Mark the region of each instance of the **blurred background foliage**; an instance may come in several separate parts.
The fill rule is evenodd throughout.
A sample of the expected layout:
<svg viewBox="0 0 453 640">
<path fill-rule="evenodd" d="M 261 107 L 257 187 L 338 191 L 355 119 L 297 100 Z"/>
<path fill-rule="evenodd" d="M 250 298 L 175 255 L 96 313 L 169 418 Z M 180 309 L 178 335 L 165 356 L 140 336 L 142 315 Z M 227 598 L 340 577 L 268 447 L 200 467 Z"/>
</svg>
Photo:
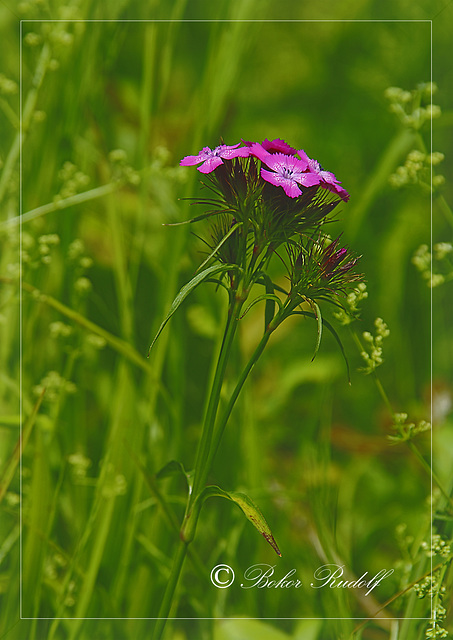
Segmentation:
<svg viewBox="0 0 453 640">
<path fill-rule="evenodd" d="M 314 362 L 315 327 L 308 321 L 288 322 L 276 333 L 252 375 L 233 414 L 210 480 L 228 490 L 246 490 L 260 506 L 284 555 L 281 561 L 232 504 L 212 501 L 205 507 L 173 614 L 180 619 L 167 628 L 168 638 L 265 639 L 424 638 L 428 624 L 430 605 L 410 590 L 387 607 L 384 620 L 353 630 L 388 599 L 428 572 L 430 560 L 423 547 L 430 534 L 430 478 L 411 446 L 390 443 L 394 419 L 382 395 L 384 389 L 394 411 L 408 413 L 408 423 L 430 420 L 432 372 L 434 466 L 446 494 L 452 489 L 452 323 L 450 250 L 438 251 L 433 270 L 446 280 L 433 288 L 427 286 L 431 224 L 434 244 L 452 242 L 451 183 L 440 178 L 451 174 L 453 70 L 449 58 L 453 4 L 444 2 L 397 0 L 388 6 L 369 0 L 316 3 L 182 0 L 140 3 L 132 0 L 60 2 L 32 1 L 0 4 L 0 26 L 3 52 L 0 73 L 1 318 L 0 465 L 3 510 L 0 525 L 0 636 L 10 638 L 149 638 L 165 585 L 177 536 L 165 520 L 159 501 L 162 495 L 179 519 L 183 512 L 185 484 L 171 478 L 157 485 L 153 475 L 171 458 L 193 466 L 210 371 L 222 329 L 225 299 L 211 284 L 197 289 L 168 325 L 148 361 L 147 348 L 174 296 L 203 260 L 206 225 L 162 226 L 197 215 L 186 199 L 200 193 L 197 171 L 179 167 L 179 158 L 220 142 L 283 138 L 335 173 L 352 196 L 331 227 L 360 255 L 369 293 L 352 328 L 359 337 L 381 316 L 390 329 L 377 379 L 358 370 L 365 365 L 349 327 L 338 328 L 351 365 L 352 383 L 349 387 L 340 352 L 327 334 Z M 305 586 L 324 562 L 343 563 L 354 576 L 394 568 L 396 572 L 368 597 L 336 590 L 216 590 L 209 581 L 210 569 L 225 561 L 239 574 L 255 562 L 274 564 L 279 578 L 294 567 Z M 411 151 L 430 152 L 430 118 L 402 122 L 385 93 L 390 86 L 410 91 L 431 80 L 431 27 L 435 106 L 432 150 L 446 155 L 444 162 L 433 168 L 436 180 L 431 212 L 430 169 L 424 156 L 412 177 L 403 168 Z M 261 335 L 264 311 L 257 305 L 244 319 L 226 384 L 226 393 Z M 434 482 L 435 533 L 451 539 L 451 510 Z M 23 149 L 19 190 L 19 50 L 21 54 Z M 417 435 L 415 450 L 430 459 L 430 436 Z M 22 290 L 19 285 L 19 210 L 22 214 Z M 20 475 L 16 445 L 22 425 L 24 451 Z M 41 620 L 18 620 L 20 575 L 22 617 Z M 441 575 L 451 596 L 451 576 Z M 276 260 L 273 276 L 284 278 Z M 23 326 L 21 355 L 18 327 Z"/>
</svg>

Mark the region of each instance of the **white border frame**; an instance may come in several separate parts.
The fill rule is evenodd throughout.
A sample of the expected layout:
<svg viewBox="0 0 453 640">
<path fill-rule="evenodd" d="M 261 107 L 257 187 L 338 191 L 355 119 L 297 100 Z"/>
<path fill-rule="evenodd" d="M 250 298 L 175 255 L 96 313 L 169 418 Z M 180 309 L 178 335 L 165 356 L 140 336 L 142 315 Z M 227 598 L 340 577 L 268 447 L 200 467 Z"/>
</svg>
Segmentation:
<svg viewBox="0 0 453 640">
<path fill-rule="evenodd" d="M 197 23 L 232 23 L 236 22 L 253 23 L 329 23 L 333 22 L 348 23 L 430 23 L 430 82 L 433 83 L 433 19 L 277 19 L 246 19 L 242 20 L 226 19 L 181 19 L 177 20 L 165 19 L 146 20 L 134 19 L 115 20 L 111 19 L 77 19 L 69 20 L 47 19 L 21 19 L 20 24 L 20 52 L 19 56 L 20 72 L 19 91 L 20 125 L 19 182 L 19 214 L 20 218 L 19 231 L 20 256 L 19 331 L 19 354 L 20 362 L 19 371 L 20 405 L 19 410 L 21 426 L 23 422 L 22 386 L 23 378 L 22 360 L 23 352 L 22 266 L 22 239 L 23 175 L 22 171 L 23 163 L 23 134 L 22 123 L 23 101 L 22 65 L 23 31 L 22 25 L 26 23 L 121 23 L 168 23 L 172 22 Z M 162 618 L 101 617 L 79 618 L 74 617 L 40 618 L 23 617 L 23 594 L 22 589 L 23 557 L 22 470 L 22 434 L 20 440 L 20 556 L 19 560 L 20 572 L 20 585 L 19 602 L 20 620 L 158 620 Z M 376 617 L 337 617 L 249 618 L 245 617 L 211 618 L 198 617 L 194 618 L 179 617 L 167 618 L 169 620 L 326 620 L 350 620 L 373 621 Z M 430 365 L 431 390 L 430 394 L 431 406 L 431 425 L 433 425 L 433 394 L 432 387 L 433 365 L 433 291 L 431 287 L 430 298 L 430 346 L 431 350 Z M 431 182 L 430 207 L 430 246 L 432 254 L 433 234 L 433 191 L 432 187 L 433 173 L 433 167 L 431 162 L 430 176 Z M 380 617 L 379 620 L 433 620 L 433 602 L 434 596 L 431 596 L 431 614 L 429 618 L 424 617 L 410 618 L 386 618 Z M 433 153 L 433 119 L 431 110 L 430 135 L 430 153 Z M 431 446 L 430 458 L 431 470 L 433 467 L 433 433 L 431 428 L 430 442 Z M 433 536 L 433 503 L 431 499 L 431 541 Z M 433 494 L 433 478 L 431 473 L 430 483 L 431 497 Z M 433 560 L 431 556 L 431 577 L 433 573 Z M 433 104 L 431 92 L 431 109 Z M 431 264 L 431 279 L 433 273 Z"/>
</svg>

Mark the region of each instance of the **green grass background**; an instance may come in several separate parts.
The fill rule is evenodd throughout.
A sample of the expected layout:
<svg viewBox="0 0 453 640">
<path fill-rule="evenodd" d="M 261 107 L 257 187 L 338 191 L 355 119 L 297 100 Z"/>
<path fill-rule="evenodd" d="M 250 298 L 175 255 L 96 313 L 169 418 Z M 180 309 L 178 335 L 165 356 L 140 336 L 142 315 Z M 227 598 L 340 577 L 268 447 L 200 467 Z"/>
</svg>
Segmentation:
<svg viewBox="0 0 453 640">
<path fill-rule="evenodd" d="M 371 0 L 317 3 L 237 1 L 81 2 L 4 2 L 0 7 L 3 75 L 19 84 L 20 18 L 22 22 L 22 191 L 19 187 L 18 138 L 19 91 L 3 91 L 0 117 L 1 211 L 4 222 L 22 212 L 23 290 L 18 287 L 19 231 L 16 223 L 1 226 L 0 469 L 8 490 L 0 508 L 0 638 L 26 640 L 150 638 L 178 538 L 158 504 L 161 495 L 179 519 L 184 509 L 185 486 L 176 478 L 154 485 L 152 477 L 171 458 L 193 466 L 210 374 L 222 329 L 225 299 L 211 284 L 198 288 L 171 320 L 148 360 L 147 349 L 173 298 L 203 259 L 204 224 L 167 227 L 197 214 L 184 198 L 199 194 L 198 171 L 178 168 L 179 159 L 208 145 L 279 137 L 304 150 L 337 176 L 351 195 L 332 227 L 359 254 L 369 290 L 355 331 L 373 330 L 374 319 L 381 316 L 390 327 L 379 377 L 395 411 L 407 412 L 413 421 L 430 419 L 431 355 L 436 418 L 433 432 L 436 472 L 448 493 L 452 487 L 451 361 L 451 285 L 433 289 L 431 346 L 431 291 L 410 260 L 421 243 L 429 244 L 432 222 L 434 242 L 451 242 L 451 165 L 453 72 L 448 53 L 453 11 L 452 3 L 398 0 L 387 7 Z M 327 334 L 314 363 L 315 328 L 302 319 L 280 327 L 251 376 L 230 421 L 210 478 L 226 490 L 244 490 L 260 505 L 283 554 L 280 560 L 233 504 L 211 501 L 205 506 L 194 545 L 195 562 L 187 561 L 167 638 L 324 640 L 346 638 L 415 640 L 424 637 L 427 621 L 410 619 L 429 617 L 429 603 L 411 593 L 394 600 L 385 614 L 401 620 L 372 623 L 353 633 L 374 599 L 382 604 L 430 569 L 420 545 L 430 534 L 430 477 L 408 446 L 388 444 L 393 421 L 373 379 L 357 371 L 363 364 L 349 330 L 339 328 L 350 361 L 353 385 L 348 385 L 340 352 Z M 433 75 L 443 116 L 433 122 L 433 150 L 447 154 L 440 171 L 448 178 L 430 209 L 430 193 L 416 185 L 394 190 L 387 179 L 421 141 L 391 114 L 383 92 L 392 85 L 410 90 L 431 78 L 431 18 Z M 278 578 L 296 567 L 302 590 L 216 590 L 209 581 L 210 568 L 225 561 L 240 575 L 255 562 L 275 565 Z M 362 602 L 352 590 L 308 589 L 314 571 L 327 561 L 345 565 L 355 576 L 394 567 L 392 576 Z M 226 394 L 262 332 L 263 312 L 258 306 L 245 317 L 225 385 Z M 21 468 L 14 451 L 22 425 L 25 434 Z M 430 437 L 419 437 L 416 444 L 429 461 Z M 438 523 L 444 537 L 451 538 L 451 520 Z M 429 121 L 419 134 L 430 147 Z M 284 277 L 275 262 L 274 278 Z"/>
</svg>

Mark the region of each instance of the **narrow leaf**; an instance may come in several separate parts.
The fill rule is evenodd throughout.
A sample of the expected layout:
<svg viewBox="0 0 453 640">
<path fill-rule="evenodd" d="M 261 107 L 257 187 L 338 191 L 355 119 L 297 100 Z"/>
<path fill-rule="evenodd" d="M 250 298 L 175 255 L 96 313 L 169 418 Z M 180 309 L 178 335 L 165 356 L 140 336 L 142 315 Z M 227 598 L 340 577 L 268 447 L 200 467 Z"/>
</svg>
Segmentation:
<svg viewBox="0 0 453 640">
<path fill-rule="evenodd" d="M 179 226 L 196 222 L 200 221 L 209 217 L 223 213 L 223 211 L 216 211 L 212 212 L 208 212 L 195 217 L 191 219 L 173 223 L 163 223 L 162 227 L 163 226 Z"/>
<path fill-rule="evenodd" d="M 114 349 L 119 353 L 144 370 L 150 375 L 151 369 L 147 360 L 125 341 L 110 333 L 81 314 L 68 307 L 53 297 L 43 293 L 40 290 L 26 282 L 22 282 L 22 288 L 26 291 L 32 294 L 37 301 L 46 304 L 71 320 L 77 323 L 85 329 L 101 337 Z M 0 282 L 4 282 L 10 284 L 15 284 L 13 280 L 9 278 L 4 278 L 0 276 Z"/>
<path fill-rule="evenodd" d="M 273 300 L 269 297 L 266 302 L 265 311 L 265 325 L 264 330 L 266 331 L 270 323 L 273 319 L 275 314 L 275 299 Z M 263 273 L 264 283 L 265 283 L 266 293 L 275 297 L 274 290 L 274 284 L 269 276 L 265 273 Z M 279 305 L 281 309 L 281 304 L 279 300 Z"/>
<path fill-rule="evenodd" d="M 184 285 L 174 300 L 166 317 L 160 326 L 154 339 L 150 346 L 148 353 L 148 357 L 151 350 L 162 331 L 172 316 L 177 310 L 186 297 L 204 280 L 209 276 L 224 271 L 229 271 L 238 267 L 234 266 L 236 265 L 225 264 L 221 265 L 212 265 L 200 273 L 199 273 L 188 283 Z"/>
<path fill-rule="evenodd" d="M 244 223 L 241 222 L 236 223 L 222 239 L 216 247 L 212 251 L 200 266 L 198 267 L 197 272 L 201 270 L 215 255 L 220 248 L 235 231 Z"/>
<path fill-rule="evenodd" d="M 187 483 L 190 492 L 192 486 L 191 475 L 190 473 L 186 471 L 182 463 L 176 460 L 172 460 L 156 473 L 156 479 L 158 480 L 169 477 L 180 475 L 184 477 Z"/>
<path fill-rule="evenodd" d="M 271 301 L 273 306 L 278 303 L 281 308 L 282 306 L 281 300 L 275 295 L 271 294 L 263 294 L 256 297 L 249 305 L 241 316 L 241 318 L 245 316 L 254 305 L 266 299 L 266 310 L 267 308 L 267 302 Z M 274 313 L 272 310 L 272 316 L 268 322 L 266 320 L 265 331 L 270 321 L 274 318 Z"/>
<path fill-rule="evenodd" d="M 207 498 L 214 497 L 220 497 L 225 498 L 237 504 L 244 514 L 252 523 L 280 557 L 282 555 L 273 536 L 270 528 L 261 512 L 255 503 L 246 494 L 235 492 L 227 492 L 216 486 L 207 486 L 202 492 L 199 497 L 200 502 L 204 502 Z"/>
<path fill-rule="evenodd" d="M 41 393 L 32 410 L 31 414 L 27 419 L 11 456 L 6 465 L 0 478 L 0 502 L 2 501 L 14 476 L 14 475 L 19 463 L 21 454 L 25 448 L 29 439 L 31 432 L 36 420 L 37 415 L 45 394 L 45 388 Z"/>
<path fill-rule="evenodd" d="M 266 287 L 266 277 L 270 277 L 268 275 L 263 272 L 260 272 L 259 275 L 260 277 L 256 279 L 256 284 L 261 284 Z M 279 285 L 273 282 L 272 283 L 274 291 L 278 291 L 286 295 L 287 296 L 288 295 L 288 291 L 287 291 Z"/>
<path fill-rule="evenodd" d="M 337 342 L 339 346 L 345 362 L 347 370 L 348 383 L 351 384 L 350 374 L 349 363 L 347 359 L 345 351 L 341 341 L 336 331 L 330 323 L 326 320 L 322 319 L 323 324 L 331 333 Z M 292 315 L 301 315 L 317 319 L 316 318 L 315 314 L 310 312 L 300 311 L 294 311 Z"/>
<path fill-rule="evenodd" d="M 317 339 L 314 354 L 312 358 L 312 363 L 315 358 L 319 350 L 320 345 L 322 336 L 323 321 L 321 311 L 319 306 L 313 299 L 306 298 L 306 301 L 309 303 L 313 310 L 315 318 L 317 321 Z"/>
<path fill-rule="evenodd" d="M 204 281 L 208 283 L 213 283 L 217 285 L 216 289 L 220 286 L 221 286 L 228 292 L 230 291 L 229 287 L 223 282 L 221 280 L 213 278 L 209 278 Z"/>
</svg>

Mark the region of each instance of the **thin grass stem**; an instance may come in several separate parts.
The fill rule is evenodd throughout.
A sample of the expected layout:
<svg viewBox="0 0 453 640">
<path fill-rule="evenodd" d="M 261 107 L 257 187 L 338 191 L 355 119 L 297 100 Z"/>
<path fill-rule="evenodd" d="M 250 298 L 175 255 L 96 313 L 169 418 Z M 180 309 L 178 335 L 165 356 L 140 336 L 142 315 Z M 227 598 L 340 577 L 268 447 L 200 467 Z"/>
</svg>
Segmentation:
<svg viewBox="0 0 453 640">
<path fill-rule="evenodd" d="M 124 184 L 120 181 L 115 181 L 75 195 L 40 206 L 25 213 L 5 221 L 0 226 L 0 230 L 11 228 L 21 223 L 25 223 L 36 219 L 49 213 L 66 209 L 70 207 L 85 203 L 112 193 L 118 190 Z"/>
<path fill-rule="evenodd" d="M 26 282 L 22 282 L 22 288 L 33 295 L 40 302 L 44 303 L 58 311 L 63 315 L 77 323 L 87 330 L 103 338 L 110 346 L 127 359 L 139 367 L 150 375 L 152 371 L 148 361 L 144 358 L 128 343 L 110 333 L 104 329 L 86 318 L 82 315 L 47 294 L 42 293 L 40 290 Z M 14 284 L 17 282 L 10 278 L 0 277 L 0 282 L 8 284 Z"/>
<path fill-rule="evenodd" d="M 228 403 L 223 413 L 215 431 L 211 448 L 206 464 L 210 468 L 211 465 L 218 449 L 226 426 L 237 399 L 247 378 L 263 352 L 267 344 L 271 334 L 271 331 L 267 330 L 264 334 L 255 350 L 241 374 L 235 387 Z"/>
<path fill-rule="evenodd" d="M 189 509 L 197 495 L 203 488 L 207 478 L 209 470 L 207 463 L 211 447 L 215 422 L 224 376 L 239 318 L 243 302 L 235 299 L 230 304 L 223 340 L 212 385 L 205 417 L 202 434 L 197 454 L 196 462 L 194 470 L 194 478 L 193 489 L 189 503 Z"/>
<path fill-rule="evenodd" d="M 180 539 L 174 560 L 170 576 L 160 609 L 153 635 L 153 640 L 161 640 L 169 614 L 172 606 L 177 585 L 183 566 L 188 546 L 189 545 Z"/>
<path fill-rule="evenodd" d="M 28 131 L 33 114 L 35 110 L 40 89 L 49 65 L 51 58 L 51 50 L 47 43 L 43 45 L 37 64 L 31 87 L 28 94 L 24 105 L 21 130 L 17 132 L 5 162 L 0 181 L 0 202 L 3 201 L 9 182 L 19 157 L 21 145 L 24 135 Z"/>
</svg>

